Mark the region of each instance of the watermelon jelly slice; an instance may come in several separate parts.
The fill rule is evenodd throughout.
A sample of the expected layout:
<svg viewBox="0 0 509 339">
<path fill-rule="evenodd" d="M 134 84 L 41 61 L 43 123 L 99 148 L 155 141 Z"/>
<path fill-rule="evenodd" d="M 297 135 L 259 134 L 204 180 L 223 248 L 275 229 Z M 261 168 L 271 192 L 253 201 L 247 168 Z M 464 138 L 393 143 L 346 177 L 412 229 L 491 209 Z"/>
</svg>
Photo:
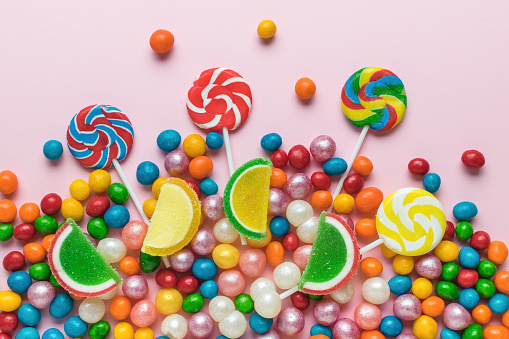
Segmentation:
<svg viewBox="0 0 509 339">
<path fill-rule="evenodd" d="M 94 297 L 102 295 L 111 291 L 121 283 L 121 278 L 115 270 L 107 263 L 81 230 L 79 226 L 71 219 L 67 219 L 66 223 L 60 227 L 51 242 L 48 252 L 48 260 L 52 272 L 59 284 L 68 292 L 81 297 Z"/>
<path fill-rule="evenodd" d="M 322 212 L 320 218 L 317 237 L 314 242 L 308 263 L 299 282 L 298 289 L 305 293 L 316 295 L 324 295 L 329 294 L 339 289 L 349 282 L 355 274 L 358 268 L 360 260 L 359 246 L 351 228 L 339 217 L 330 213 Z"/>
</svg>

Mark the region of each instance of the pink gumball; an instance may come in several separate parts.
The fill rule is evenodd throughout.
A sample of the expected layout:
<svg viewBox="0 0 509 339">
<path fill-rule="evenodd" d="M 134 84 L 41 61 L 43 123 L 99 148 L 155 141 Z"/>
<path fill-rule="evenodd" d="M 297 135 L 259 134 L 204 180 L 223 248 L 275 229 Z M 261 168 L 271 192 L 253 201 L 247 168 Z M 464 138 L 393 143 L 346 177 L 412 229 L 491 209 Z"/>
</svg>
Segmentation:
<svg viewBox="0 0 509 339">
<path fill-rule="evenodd" d="M 170 265 L 172 269 L 178 272 L 185 272 L 189 270 L 192 266 L 195 260 L 194 254 L 189 248 L 184 248 L 176 252 L 169 256 Z"/>
<path fill-rule="evenodd" d="M 309 260 L 310 255 L 311 253 L 312 245 L 305 245 L 297 248 L 293 254 L 293 260 L 296 265 L 301 269 L 305 269 L 306 266 Z"/>
<path fill-rule="evenodd" d="M 239 261 L 239 265 L 240 269 L 246 276 L 251 277 L 258 277 L 263 271 L 265 267 L 266 263 L 266 256 L 264 252 L 259 249 L 249 249 L 244 251 L 240 257 Z"/>
<path fill-rule="evenodd" d="M 312 184 L 310 178 L 306 174 L 302 173 L 296 173 L 291 176 L 287 181 L 285 188 L 288 195 L 294 200 L 299 199 L 304 199 L 311 193 L 312 189 Z"/>
<path fill-rule="evenodd" d="M 139 300 L 143 298 L 148 292 L 148 287 L 149 289 L 148 283 L 145 277 L 138 275 L 132 275 L 123 281 L 122 286 L 122 290 L 125 296 L 131 299 L 135 300 Z"/>
<path fill-rule="evenodd" d="M 337 302 L 333 300 L 328 298 L 324 298 L 315 304 L 313 311 L 313 315 L 316 321 L 320 324 L 327 326 L 334 324 L 338 320 L 340 312 L 340 306 Z"/>
<path fill-rule="evenodd" d="M 135 220 L 128 222 L 122 231 L 122 240 L 128 249 L 132 249 L 134 250 L 141 249 L 143 244 L 144 239 L 148 230 L 148 225 L 142 221 L 138 220 Z"/>
<path fill-rule="evenodd" d="M 220 293 L 228 297 L 234 297 L 241 293 L 245 286 L 245 279 L 240 271 L 233 269 L 229 269 L 231 270 L 226 270 L 221 273 L 218 278 L 217 282 Z"/>
<path fill-rule="evenodd" d="M 269 193 L 268 214 L 270 215 L 277 216 L 282 214 L 285 212 L 289 202 L 287 198 L 285 193 L 281 190 L 277 188 L 270 188 Z"/>
<path fill-rule="evenodd" d="M 199 312 L 194 314 L 189 318 L 188 325 L 188 331 L 194 338 L 201 339 L 209 338 L 213 331 L 214 327 L 214 323 L 211 317 L 208 313 L 204 312 Z"/>
<path fill-rule="evenodd" d="M 357 306 L 354 312 L 354 318 L 355 322 L 361 329 L 368 330 L 373 330 L 379 327 L 382 317 L 382 313 L 380 309 L 376 306 L 372 304 L 364 302 Z"/>
<path fill-rule="evenodd" d="M 278 330 L 282 333 L 286 335 L 291 336 L 295 335 L 301 332 L 304 327 L 305 323 L 305 319 L 303 313 L 295 307 L 291 306 L 282 309 L 278 316 L 276 325 Z"/>
<path fill-rule="evenodd" d="M 195 235 L 192 240 L 191 243 L 192 250 L 199 255 L 206 255 L 211 254 L 216 244 L 216 240 L 213 233 L 211 229 L 200 229 Z"/>
<path fill-rule="evenodd" d="M 346 318 L 340 318 L 334 325 L 332 329 L 333 333 L 333 338 L 352 339 L 359 339 L 361 335 L 358 327 L 353 320 Z"/>
<path fill-rule="evenodd" d="M 157 310 L 154 304 L 149 300 L 145 299 L 138 302 L 132 307 L 130 315 L 133 324 L 139 327 L 147 327 L 153 324 L 157 317 Z"/>
<path fill-rule="evenodd" d="M 201 202 L 202 214 L 207 220 L 216 221 L 220 220 L 224 215 L 223 198 L 219 195 L 211 195 L 209 196 Z"/>
</svg>

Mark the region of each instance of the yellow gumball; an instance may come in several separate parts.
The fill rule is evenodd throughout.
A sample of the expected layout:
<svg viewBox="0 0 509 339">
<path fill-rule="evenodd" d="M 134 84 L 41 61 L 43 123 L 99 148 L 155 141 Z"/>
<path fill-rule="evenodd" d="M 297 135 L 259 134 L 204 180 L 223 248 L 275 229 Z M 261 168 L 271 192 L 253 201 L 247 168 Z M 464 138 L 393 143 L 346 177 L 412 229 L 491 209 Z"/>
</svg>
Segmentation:
<svg viewBox="0 0 509 339">
<path fill-rule="evenodd" d="M 381 250 L 383 255 L 387 258 L 391 258 L 397 255 L 397 254 L 388 248 L 385 244 L 381 244 L 380 247 Z"/>
<path fill-rule="evenodd" d="M 179 291 L 173 288 L 165 288 L 160 290 L 156 295 L 155 300 L 155 305 L 157 310 L 162 314 L 166 315 L 170 315 L 176 313 L 181 309 L 183 301 L 183 297 Z"/>
<path fill-rule="evenodd" d="M 81 203 L 77 200 L 73 198 L 67 198 L 62 202 L 61 209 L 62 215 L 65 219 L 70 218 L 76 221 L 80 221 L 83 218 L 84 214 L 84 209 Z"/>
<path fill-rule="evenodd" d="M 94 170 L 89 176 L 89 183 L 88 183 L 91 190 L 97 193 L 101 193 L 106 191 L 109 187 L 111 184 L 111 177 L 107 171 L 100 169 L 96 170 Z"/>
<path fill-rule="evenodd" d="M 119 322 L 114 328 L 113 333 L 114 339 L 133 339 L 134 337 L 134 330 L 132 326 L 128 323 L 126 322 Z"/>
<path fill-rule="evenodd" d="M 134 339 L 154 339 L 154 333 L 152 329 L 148 327 L 143 327 L 137 329 L 134 335 Z"/>
<path fill-rule="evenodd" d="M 157 201 L 156 199 L 150 198 L 146 200 L 145 200 L 143 204 L 143 210 L 145 214 L 146 214 L 148 218 L 151 218 L 154 212 Z"/>
<path fill-rule="evenodd" d="M 238 264 L 240 256 L 238 249 L 231 245 L 227 244 L 220 244 L 213 249 L 212 256 L 213 260 L 219 268 L 224 269 L 229 269 L 234 267 Z"/>
<path fill-rule="evenodd" d="M 162 185 L 166 183 L 167 179 L 168 178 L 157 178 L 152 185 L 152 192 L 155 198 L 158 199 Z"/>
<path fill-rule="evenodd" d="M 412 257 L 400 255 L 396 255 L 393 260 L 393 268 L 396 273 L 402 275 L 407 275 L 411 273 L 413 271 L 414 267 L 414 258 Z"/>
<path fill-rule="evenodd" d="M 257 28 L 257 32 L 260 37 L 265 39 L 270 38 L 275 35 L 275 34 L 277 30 L 275 23 L 271 20 L 264 20 L 259 23 L 259 24 Z"/>
<path fill-rule="evenodd" d="M 451 262 L 455 260 L 458 256 L 459 255 L 459 251 L 458 247 L 455 243 L 445 240 L 447 241 L 441 241 L 437 246 L 434 251 L 434 254 L 443 262 Z"/>
<path fill-rule="evenodd" d="M 5 290 L 0 292 L 0 311 L 9 312 L 11 312 L 19 308 L 21 304 L 21 299 L 20 295 L 9 290 Z"/>
<path fill-rule="evenodd" d="M 81 179 L 77 179 L 72 182 L 69 189 L 71 196 L 75 199 L 81 201 L 85 200 L 89 197 L 90 193 L 90 189 L 89 185 L 85 180 Z"/>
<path fill-rule="evenodd" d="M 204 154 L 206 150 L 206 143 L 205 139 L 201 136 L 197 134 L 192 134 L 187 136 L 184 140 L 183 145 L 183 149 L 186 155 L 192 158 L 195 158 Z"/>
<path fill-rule="evenodd" d="M 412 328 L 413 334 L 419 339 L 435 339 L 438 332 L 438 326 L 436 321 L 431 317 L 426 315 L 422 315 L 414 321 Z"/>
<path fill-rule="evenodd" d="M 272 235 L 269 228 L 267 226 L 266 232 L 266 236 L 264 240 L 259 240 L 249 239 L 248 237 L 247 242 L 249 246 L 256 248 L 261 248 L 265 247 L 270 243 L 272 239 Z"/>
<path fill-rule="evenodd" d="M 427 298 L 432 294 L 433 290 L 433 284 L 427 278 L 421 277 L 414 281 L 411 288 L 412 292 L 417 298 L 422 300 Z"/>
<path fill-rule="evenodd" d="M 334 199 L 333 206 L 335 211 L 341 214 L 347 214 L 351 212 L 353 208 L 355 203 L 354 199 L 351 195 L 347 194 L 340 194 Z"/>
</svg>

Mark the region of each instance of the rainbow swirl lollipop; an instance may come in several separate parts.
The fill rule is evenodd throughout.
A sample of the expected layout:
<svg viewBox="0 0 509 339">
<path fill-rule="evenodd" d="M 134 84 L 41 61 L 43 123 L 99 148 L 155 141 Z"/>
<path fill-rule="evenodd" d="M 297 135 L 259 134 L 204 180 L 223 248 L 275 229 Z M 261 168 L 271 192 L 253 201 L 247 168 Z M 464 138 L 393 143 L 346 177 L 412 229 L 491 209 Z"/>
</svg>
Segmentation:
<svg viewBox="0 0 509 339">
<path fill-rule="evenodd" d="M 407 103 L 407 99 L 404 86 L 400 78 L 387 69 L 375 67 L 367 67 L 361 69 L 356 72 L 348 79 L 343 88 L 341 96 L 342 106 L 343 111 L 346 117 L 351 123 L 357 127 L 369 125 L 372 130 L 379 132 L 385 132 L 395 127 L 402 119 L 405 113 Z"/>
<path fill-rule="evenodd" d="M 123 160 L 131 149 L 134 141 L 134 132 L 130 120 L 117 108 L 107 105 L 92 105 L 83 109 L 73 117 L 68 127 L 67 136 L 68 147 L 71 153 L 81 165 L 88 168 L 97 169 L 108 168 L 112 166 L 112 161 L 115 159 L 119 161 Z"/>
</svg>

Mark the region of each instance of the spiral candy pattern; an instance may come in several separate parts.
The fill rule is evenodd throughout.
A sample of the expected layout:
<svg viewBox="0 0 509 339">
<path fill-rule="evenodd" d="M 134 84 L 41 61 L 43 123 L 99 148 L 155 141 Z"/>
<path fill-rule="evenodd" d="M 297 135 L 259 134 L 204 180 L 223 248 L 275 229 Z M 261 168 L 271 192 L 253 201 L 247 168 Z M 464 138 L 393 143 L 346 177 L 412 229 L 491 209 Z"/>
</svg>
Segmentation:
<svg viewBox="0 0 509 339">
<path fill-rule="evenodd" d="M 85 167 L 93 169 L 99 169 L 111 167 L 113 158 L 119 161 L 124 159 L 132 147 L 134 139 L 134 132 L 130 120 L 118 108 L 107 105 L 92 105 L 83 109 L 73 117 L 68 127 L 67 136 L 68 147 L 72 155 Z"/>
<path fill-rule="evenodd" d="M 372 130 L 379 132 L 384 132 L 392 129 L 401 121 L 405 113 L 407 104 L 407 99 L 404 86 L 401 80 L 393 73 L 387 69 L 375 67 L 363 68 L 356 72 L 348 79 L 343 88 L 341 96 L 342 106 L 343 111 L 346 117 L 351 123 L 357 127 L 362 127 L 368 124 Z"/>
<path fill-rule="evenodd" d="M 430 193 L 424 190 L 415 188 L 404 188 L 394 192 L 384 199 L 377 212 L 376 225 L 379 236 L 383 239 L 386 246 L 396 253 L 408 256 L 415 256 L 427 253 L 434 249 L 442 239 L 446 228 L 446 217 L 441 203 Z"/>
<path fill-rule="evenodd" d="M 207 131 L 212 131 L 219 132 L 225 127 L 229 130 L 234 130 L 240 126 L 247 118 L 250 112 L 252 103 L 252 94 L 249 86 L 241 76 L 233 70 L 224 68 L 214 68 L 203 71 L 197 78 L 188 93 L 187 106 L 189 116 L 198 127 Z"/>
</svg>

